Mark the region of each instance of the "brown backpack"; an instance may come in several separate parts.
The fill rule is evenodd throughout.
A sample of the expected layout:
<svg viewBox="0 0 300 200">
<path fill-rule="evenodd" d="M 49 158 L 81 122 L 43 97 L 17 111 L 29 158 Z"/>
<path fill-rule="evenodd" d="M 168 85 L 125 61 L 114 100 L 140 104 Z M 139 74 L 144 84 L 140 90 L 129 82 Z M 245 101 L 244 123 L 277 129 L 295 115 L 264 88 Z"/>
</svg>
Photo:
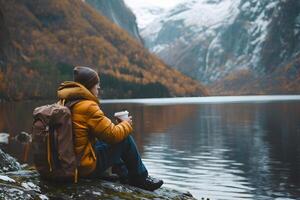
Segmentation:
<svg viewBox="0 0 300 200">
<path fill-rule="evenodd" d="M 78 179 L 78 172 L 77 168 L 79 164 L 74 148 L 74 138 L 72 128 L 71 107 L 80 101 L 69 102 L 66 106 L 62 100 L 61 102 L 34 108 L 33 115 L 34 120 L 32 129 L 33 141 L 33 153 L 34 163 L 41 177 L 55 181 L 69 181 L 74 180 L 75 184 Z"/>
</svg>

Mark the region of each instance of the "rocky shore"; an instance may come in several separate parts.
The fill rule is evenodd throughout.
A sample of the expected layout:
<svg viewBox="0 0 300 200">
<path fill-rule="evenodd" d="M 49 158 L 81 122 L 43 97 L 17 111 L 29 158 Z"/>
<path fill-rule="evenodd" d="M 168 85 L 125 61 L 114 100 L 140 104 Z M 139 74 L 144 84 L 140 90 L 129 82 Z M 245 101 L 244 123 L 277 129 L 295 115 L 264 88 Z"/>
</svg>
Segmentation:
<svg viewBox="0 0 300 200">
<path fill-rule="evenodd" d="M 92 180 L 81 179 L 78 184 L 61 184 L 50 182 L 40 179 L 39 175 L 35 169 L 31 168 L 27 165 L 20 165 L 15 158 L 5 153 L 0 148 L 0 199 L 9 200 L 13 199 L 16 200 L 20 199 L 25 200 L 38 199 L 43 200 L 54 199 L 58 200 L 77 199 L 83 199 L 87 200 L 94 199 L 141 199 L 145 200 L 150 199 L 166 199 L 189 200 L 196 199 L 188 192 L 184 193 L 171 189 L 163 187 L 154 192 L 150 192 L 127 185 L 124 185 L 117 182 L 112 182 L 98 179 Z"/>
</svg>

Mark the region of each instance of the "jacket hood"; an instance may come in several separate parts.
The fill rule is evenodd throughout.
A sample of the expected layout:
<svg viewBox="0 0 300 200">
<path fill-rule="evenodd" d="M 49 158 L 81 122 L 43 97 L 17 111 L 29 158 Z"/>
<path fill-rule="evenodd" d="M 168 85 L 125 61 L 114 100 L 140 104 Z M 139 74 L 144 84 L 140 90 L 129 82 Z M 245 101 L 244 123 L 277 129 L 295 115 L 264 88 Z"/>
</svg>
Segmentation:
<svg viewBox="0 0 300 200">
<path fill-rule="evenodd" d="M 71 81 L 62 82 L 58 89 L 57 94 L 59 99 L 72 100 L 76 100 L 80 99 L 91 100 L 97 103 L 98 104 L 100 103 L 98 98 L 92 94 L 89 90 L 79 83 Z"/>
</svg>

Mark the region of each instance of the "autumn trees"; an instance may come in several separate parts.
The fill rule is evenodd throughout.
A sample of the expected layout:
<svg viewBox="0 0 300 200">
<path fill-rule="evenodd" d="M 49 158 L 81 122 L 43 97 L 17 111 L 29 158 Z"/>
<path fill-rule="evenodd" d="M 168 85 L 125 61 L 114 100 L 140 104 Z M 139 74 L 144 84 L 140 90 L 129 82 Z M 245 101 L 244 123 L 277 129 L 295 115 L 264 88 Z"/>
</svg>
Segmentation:
<svg viewBox="0 0 300 200">
<path fill-rule="evenodd" d="M 11 50 L 14 54 L 9 55 L 8 59 L 3 65 L 8 69 L 0 71 L 0 98 L 13 99 L 28 99 L 55 98 L 58 85 L 61 81 L 72 79 L 72 70 L 74 66 L 81 65 L 94 67 L 100 74 L 102 78 L 101 82 L 105 85 L 103 95 L 107 98 L 117 98 L 183 96 L 197 96 L 207 94 L 206 90 L 195 81 L 185 76 L 179 72 L 167 66 L 160 60 L 150 53 L 124 31 L 112 23 L 87 4 L 79 0 L 74 1 L 68 0 L 46 0 L 33 3 L 29 0 L 21 1 L 8 1 L 0 5 L 4 18 L 3 26 L 6 28 Z"/>
</svg>

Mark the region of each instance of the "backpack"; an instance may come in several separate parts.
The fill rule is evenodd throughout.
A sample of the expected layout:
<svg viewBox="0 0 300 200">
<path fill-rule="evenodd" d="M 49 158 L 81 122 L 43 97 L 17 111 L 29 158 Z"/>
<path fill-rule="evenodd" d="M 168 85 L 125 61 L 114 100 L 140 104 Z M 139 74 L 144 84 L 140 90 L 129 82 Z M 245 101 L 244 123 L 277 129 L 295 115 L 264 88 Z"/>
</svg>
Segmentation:
<svg viewBox="0 0 300 200">
<path fill-rule="evenodd" d="M 32 131 L 33 157 L 35 166 L 42 178 L 55 181 L 69 181 L 73 180 L 77 184 L 78 176 L 78 170 L 79 162 L 76 156 L 74 148 L 74 137 L 72 129 L 71 107 L 80 101 L 69 102 L 67 105 L 64 105 L 64 100 L 50 105 L 45 105 L 34 109 L 33 114 L 34 121 L 33 122 Z"/>
</svg>

